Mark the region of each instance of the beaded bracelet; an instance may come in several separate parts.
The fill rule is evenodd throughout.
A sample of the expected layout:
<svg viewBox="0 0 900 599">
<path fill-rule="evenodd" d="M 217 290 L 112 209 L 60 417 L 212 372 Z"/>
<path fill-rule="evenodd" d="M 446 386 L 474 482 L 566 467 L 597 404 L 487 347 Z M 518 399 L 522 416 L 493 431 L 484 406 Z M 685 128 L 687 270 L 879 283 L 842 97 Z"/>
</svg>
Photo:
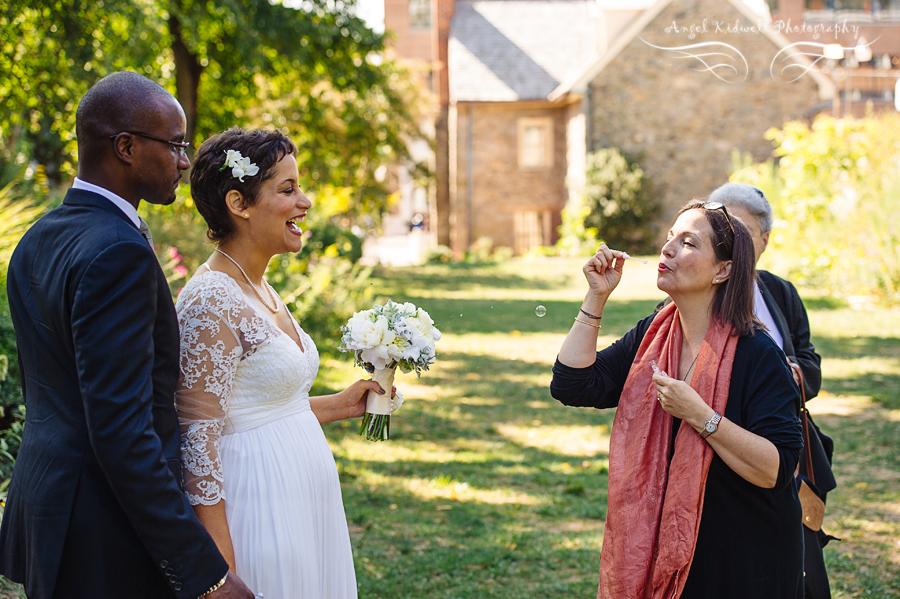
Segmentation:
<svg viewBox="0 0 900 599">
<path fill-rule="evenodd" d="M 598 329 L 603 328 L 599 325 L 597 325 L 580 319 L 576 317 L 574 320 L 581 323 Z"/>
<path fill-rule="evenodd" d="M 593 319 L 601 320 L 603 316 L 596 316 L 590 313 L 589 313 L 583 309 L 580 309 L 580 312 Z"/>
</svg>

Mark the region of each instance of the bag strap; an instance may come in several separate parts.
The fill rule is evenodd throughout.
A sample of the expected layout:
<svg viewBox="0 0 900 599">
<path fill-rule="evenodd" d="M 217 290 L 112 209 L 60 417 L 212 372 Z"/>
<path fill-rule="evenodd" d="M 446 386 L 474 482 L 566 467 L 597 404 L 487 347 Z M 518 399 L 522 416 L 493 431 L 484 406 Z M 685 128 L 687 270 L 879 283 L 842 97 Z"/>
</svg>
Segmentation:
<svg viewBox="0 0 900 599">
<path fill-rule="evenodd" d="M 790 367 L 797 375 L 802 399 L 801 416 L 804 441 L 804 449 L 807 471 L 807 476 L 815 486 L 815 477 L 813 467 L 809 432 L 808 415 L 808 411 L 806 407 L 806 396 L 804 380 L 800 366 L 794 363 L 790 363 Z"/>
</svg>

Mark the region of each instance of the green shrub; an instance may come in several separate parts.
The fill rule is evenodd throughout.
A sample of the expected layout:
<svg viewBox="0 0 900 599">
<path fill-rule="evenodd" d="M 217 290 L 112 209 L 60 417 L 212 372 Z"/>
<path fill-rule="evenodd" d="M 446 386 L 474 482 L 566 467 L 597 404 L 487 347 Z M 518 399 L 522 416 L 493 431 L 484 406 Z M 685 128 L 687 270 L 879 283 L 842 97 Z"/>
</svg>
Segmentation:
<svg viewBox="0 0 900 599">
<path fill-rule="evenodd" d="M 784 259 L 787 273 L 800 284 L 844 295 L 875 295 L 889 303 L 900 304 L 900 179 L 897 174 L 900 163 L 900 115 L 886 114 L 861 119 L 820 117 L 810 127 L 800 122 L 787 123 L 782 130 L 771 129 L 766 136 L 774 141 L 777 160 L 759 164 L 740 163 L 730 180 L 753 184 L 765 192 L 775 212 L 776 225 L 770 237 L 770 246 Z"/>
<path fill-rule="evenodd" d="M 586 183 L 584 194 L 588 214 L 584 218 L 583 227 L 596 229 L 601 237 L 611 246 L 625 250 L 633 254 L 652 253 L 657 249 L 653 244 L 657 224 L 654 219 L 661 205 L 653 198 L 652 185 L 638 164 L 630 160 L 617 148 L 605 148 L 589 154 L 587 158 Z M 578 213 L 571 218 L 577 219 Z"/>
<path fill-rule="evenodd" d="M 493 242 L 492 238 L 484 236 L 477 239 L 466 251 L 464 255 L 463 262 L 471 264 L 484 264 L 493 262 L 492 258 Z"/>
<path fill-rule="evenodd" d="M 453 261 L 453 253 L 452 249 L 444 245 L 436 245 L 436 246 L 429 248 L 424 257 L 424 264 L 434 264 L 449 263 Z"/>
<path fill-rule="evenodd" d="M 586 219 L 591 215 L 591 209 L 583 200 L 570 202 L 562 212 L 562 223 L 558 228 L 559 239 L 556 244 L 556 255 L 565 256 L 585 256 L 594 253 L 598 248 L 600 241 L 597 228 L 586 225 Z"/>
<path fill-rule="evenodd" d="M 21 389 L 15 334 L 7 299 L 6 280 L 10 258 L 16 245 L 27 230 L 45 211 L 44 207 L 15 196 L 12 184 L 0 189 L 0 480 L 9 479 L 21 439 L 21 428 L 24 417 L 24 402 Z"/>
</svg>

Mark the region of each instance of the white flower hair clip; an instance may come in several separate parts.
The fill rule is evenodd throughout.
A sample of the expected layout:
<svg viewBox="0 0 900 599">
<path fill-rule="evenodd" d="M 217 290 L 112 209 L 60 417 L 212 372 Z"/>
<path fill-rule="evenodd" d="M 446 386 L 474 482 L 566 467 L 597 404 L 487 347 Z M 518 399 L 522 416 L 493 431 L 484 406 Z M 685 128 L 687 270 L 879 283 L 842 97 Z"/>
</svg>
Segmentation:
<svg viewBox="0 0 900 599">
<path fill-rule="evenodd" d="M 255 163 L 251 163 L 249 157 L 243 157 L 239 151 L 233 150 L 225 150 L 226 156 L 225 162 L 219 170 L 222 171 L 230 167 L 232 170 L 232 177 L 237 178 L 242 182 L 244 182 L 243 176 L 254 176 L 259 172 L 259 168 Z"/>
</svg>

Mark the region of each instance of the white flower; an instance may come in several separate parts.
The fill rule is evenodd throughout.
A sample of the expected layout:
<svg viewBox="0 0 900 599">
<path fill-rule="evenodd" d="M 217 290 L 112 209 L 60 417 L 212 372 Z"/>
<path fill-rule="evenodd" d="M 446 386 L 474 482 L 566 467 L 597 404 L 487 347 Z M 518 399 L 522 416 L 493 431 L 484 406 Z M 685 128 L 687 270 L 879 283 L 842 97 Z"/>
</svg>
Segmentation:
<svg viewBox="0 0 900 599">
<path fill-rule="evenodd" d="M 354 351 L 358 365 L 380 369 L 397 366 L 404 372 L 416 371 L 417 376 L 435 362 L 435 341 L 441 338 L 441 333 L 434 326 L 433 320 L 425 311 L 408 302 L 400 304 L 389 300 L 383 305 L 375 305 L 372 309 L 355 313 L 342 328 L 340 351 Z"/>
<path fill-rule="evenodd" d="M 370 317 L 370 311 L 355 313 L 347 323 L 347 329 L 350 335 L 350 341 L 353 343 L 351 349 L 364 349 L 363 342 L 365 336 L 365 332 L 373 323 Z"/>
<path fill-rule="evenodd" d="M 239 151 L 231 150 L 225 150 L 226 156 L 225 164 L 228 166 L 234 166 L 235 163 L 241 159 L 241 154 Z"/>
<path fill-rule="evenodd" d="M 393 343 L 397 333 L 389 329 L 389 321 L 383 317 L 374 322 L 370 322 L 363 332 L 363 343 L 366 348 L 370 348 L 385 347 Z"/>
<path fill-rule="evenodd" d="M 226 150 L 226 160 L 221 170 L 230 167 L 232 168 L 232 174 L 233 178 L 237 178 L 243 183 L 243 176 L 251 176 L 255 175 L 260 171 L 256 164 L 251 162 L 249 157 L 243 157 L 239 151 L 233 150 Z"/>
<path fill-rule="evenodd" d="M 404 397 L 399 388 L 395 393 L 394 397 L 391 401 L 391 413 L 396 412 L 402 406 L 404 401 Z"/>
<path fill-rule="evenodd" d="M 372 364 L 376 370 L 380 370 L 386 368 L 389 363 L 393 361 L 388 355 L 387 346 L 381 345 L 376 347 L 362 350 L 361 355 L 361 359 L 365 362 Z"/>
</svg>

